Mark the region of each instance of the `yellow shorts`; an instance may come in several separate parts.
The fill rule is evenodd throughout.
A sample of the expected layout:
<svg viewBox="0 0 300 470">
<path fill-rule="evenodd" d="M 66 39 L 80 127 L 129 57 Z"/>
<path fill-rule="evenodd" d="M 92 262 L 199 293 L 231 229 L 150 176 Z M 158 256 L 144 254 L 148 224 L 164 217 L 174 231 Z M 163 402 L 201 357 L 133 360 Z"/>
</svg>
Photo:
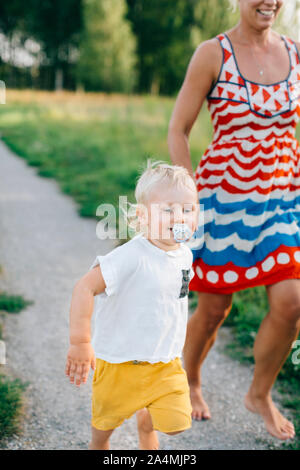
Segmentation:
<svg viewBox="0 0 300 470">
<path fill-rule="evenodd" d="M 166 363 L 160 362 L 153 364 L 144 361 L 137 364 L 133 361 L 115 364 L 97 358 L 92 387 L 92 426 L 100 430 L 108 430 L 113 429 L 121 425 L 125 419 L 129 419 L 137 410 L 146 407 L 151 415 L 154 429 L 163 432 L 173 432 L 185 430 L 191 427 L 191 414 L 192 410 L 186 373 L 182 367 L 180 357 Z"/>
</svg>

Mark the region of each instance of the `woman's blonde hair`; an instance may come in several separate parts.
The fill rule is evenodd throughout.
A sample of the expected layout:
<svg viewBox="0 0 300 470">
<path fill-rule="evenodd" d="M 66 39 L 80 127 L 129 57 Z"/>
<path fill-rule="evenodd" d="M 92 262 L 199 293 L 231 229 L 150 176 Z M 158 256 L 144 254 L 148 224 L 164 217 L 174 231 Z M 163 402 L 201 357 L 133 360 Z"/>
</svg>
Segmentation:
<svg viewBox="0 0 300 470">
<path fill-rule="evenodd" d="M 197 189 L 193 179 L 186 168 L 176 165 L 170 165 L 162 161 L 152 161 L 148 158 L 147 164 L 138 179 L 135 191 L 136 204 L 128 203 L 129 207 L 129 210 L 127 214 L 127 222 L 129 227 L 136 233 L 144 231 L 140 225 L 139 218 L 136 211 L 139 206 L 147 204 L 150 195 L 157 187 L 164 188 L 172 186 L 179 187 L 186 187 L 197 193 Z"/>
<path fill-rule="evenodd" d="M 231 8 L 233 12 L 234 11 L 235 11 L 237 7 L 238 3 L 238 0 L 228 0 Z"/>
</svg>

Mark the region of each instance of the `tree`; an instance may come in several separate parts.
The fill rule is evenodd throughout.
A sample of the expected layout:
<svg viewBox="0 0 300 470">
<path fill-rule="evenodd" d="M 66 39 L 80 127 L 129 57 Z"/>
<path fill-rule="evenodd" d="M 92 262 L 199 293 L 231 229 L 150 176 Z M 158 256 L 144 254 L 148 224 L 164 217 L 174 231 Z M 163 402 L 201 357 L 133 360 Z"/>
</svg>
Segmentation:
<svg viewBox="0 0 300 470">
<path fill-rule="evenodd" d="M 8 36 L 16 30 L 20 23 L 25 10 L 24 3 L 20 0 L 12 0 L 8 2 L 0 2 L 0 30 L 4 35 Z"/>
<path fill-rule="evenodd" d="M 23 20 L 26 8 L 22 0 L 12 0 L 8 2 L 0 2 L 0 32 L 5 36 L 6 40 L 6 46 L 7 48 L 6 55 L 12 63 L 13 62 L 14 54 L 14 49 L 15 45 L 13 40 L 16 35 L 18 36 L 18 43 L 22 38 L 22 33 L 24 29 L 24 22 Z M 5 51 L 1 51 L 1 54 Z"/>
<path fill-rule="evenodd" d="M 80 55 L 78 67 L 78 76 L 80 81 L 85 88 L 89 90 L 118 91 L 124 91 L 128 92 L 132 90 L 135 84 L 135 68 L 136 58 L 135 51 L 136 45 L 135 38 L 131 30 L 129 21 L 125 18 L 127 11 L 125 0 L 84 0 L 83 7 L 83 20 L 84 28 L 81 36 L 80 51 Z"/>
<path fill-rule="evenodd" d="M 39 42 L 45 55 L 45 63 L 54 69 L 54 86 L 56 90 L 63 88 L 63 71 L 69 64 L 72 60 L 79 42 L 79 36 L 82 25 L 82 0 L 27 0 L 26 5 L 26 14 L 25 18 L 27 31 L 33 38 Z"/>
<path fill-rule="evenodd" d="M 191 27 L 193 23 L 193 9 L 195 0 L 153 0 L 149 1 L 141 0 L 127 0 L 129 9 L 128 13 L 128 17 L 132 23 L 134 31 L 137 37 L 138 65 L 138 89 L 143 92 L 162 93 L 170 94 L 176 92 L 180 85 L 187 65 L 193 51 L 191 40 Z"/>
<path fill-rule="evenodd" d="M 196 1 L 194 5 L 195 25 L 197 32 L 196 36 L 198 42 L 212 38 L 233 26 L 237 21 L 238 15 L 238 11 L 234 12 L 230 9 L 228 0 L 209 0 L 205 1 Z"/>
</svg>

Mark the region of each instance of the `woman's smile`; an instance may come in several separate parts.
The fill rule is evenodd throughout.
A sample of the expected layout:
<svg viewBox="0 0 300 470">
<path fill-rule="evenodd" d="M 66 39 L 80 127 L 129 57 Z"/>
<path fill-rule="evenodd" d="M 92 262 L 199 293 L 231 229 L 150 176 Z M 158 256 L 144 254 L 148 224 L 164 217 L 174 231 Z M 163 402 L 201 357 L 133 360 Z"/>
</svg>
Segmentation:
<svg viewBox="0 0 300 470">
<path fill-rule="evenodd" d="M 267 10 L 257 9 L 256 11 L 261 15 L 269 18 L 273 18 L 275 14 L 275 10 Z"/>
</svg>

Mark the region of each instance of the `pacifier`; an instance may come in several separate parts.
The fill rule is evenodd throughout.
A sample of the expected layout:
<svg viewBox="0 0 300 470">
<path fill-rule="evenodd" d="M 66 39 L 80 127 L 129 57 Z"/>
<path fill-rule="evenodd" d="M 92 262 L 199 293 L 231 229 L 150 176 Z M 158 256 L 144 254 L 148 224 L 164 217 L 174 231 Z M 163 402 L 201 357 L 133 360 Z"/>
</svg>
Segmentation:
<svg viewBox="0 0 300 470">
<path fill-rule="evenodd" d="M 181 243 L 187 241 L 192 235 L 192 231 L 188 225 L 186 224 L 177 224 L 179 223 L 175 224 L 174 225 L 172 229 L 173 234 L 175 242 Z"/>
</svg>

